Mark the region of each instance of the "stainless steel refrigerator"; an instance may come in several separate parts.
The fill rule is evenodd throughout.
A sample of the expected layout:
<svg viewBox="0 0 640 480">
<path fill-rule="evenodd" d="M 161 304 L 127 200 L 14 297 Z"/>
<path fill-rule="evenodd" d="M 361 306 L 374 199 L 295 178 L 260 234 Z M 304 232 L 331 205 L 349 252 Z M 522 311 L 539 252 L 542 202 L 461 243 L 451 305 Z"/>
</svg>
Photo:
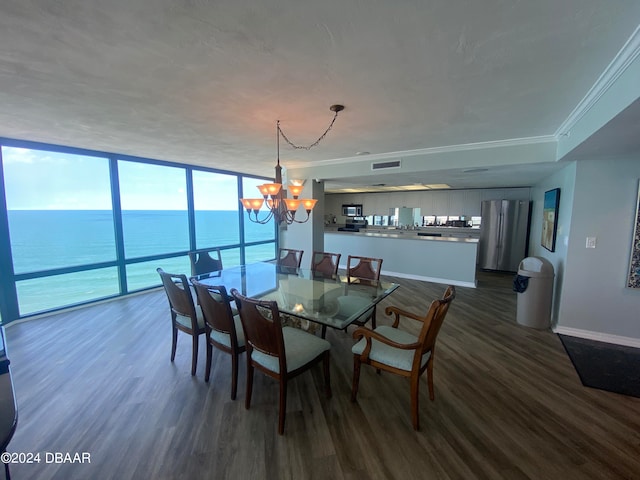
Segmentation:
<svg viewBox="0 0 640 480">
<path fill-rule="evenodd" d="M 521 260 L 526 256 L 528 244 L 530 213 L 530 202 L 518 200 L 490 200 L 482 202 L 481 216 L 482 214 L 478 259 L 478 265 L 481 269 L 516 272 Z"/>
</svg>

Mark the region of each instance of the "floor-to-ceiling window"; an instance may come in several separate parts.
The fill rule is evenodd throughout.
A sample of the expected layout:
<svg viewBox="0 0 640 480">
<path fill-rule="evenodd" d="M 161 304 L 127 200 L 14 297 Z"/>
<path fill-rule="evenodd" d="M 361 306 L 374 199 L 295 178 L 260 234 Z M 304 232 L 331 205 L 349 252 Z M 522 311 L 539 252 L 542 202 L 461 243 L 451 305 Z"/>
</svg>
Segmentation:
<svg viewBox="0 0 640 480">
<path fill-rule="evenodd" d="M 196 249 L 209 249 L 213 247 L 223 248 L 221 252 L 223 266 L 241 265 L 240 240 L 240 220 L 238 216 L 239 202 L 239 197 L 237 177 L 218 173 L 199 171 L 193 171 L 193 190 L 195 218 L 195 233 Z"/>
<path fill-rule="evenodd" d="M 257 225 L 247 221 L 238 201 L 239 188 L 252 189 L 264 180 L 215 170 L 93 151 L 5 139 L 0 139 L 0 195 L 0 263 L 4 269 L 0 274 L 1 312 L 3 322 L 39 313 L 159 286 L 157 267 L 174 272 L 189 274 L 188 250 L 218 247 L 222 249 L 223 262 L 226 267 L 245 262 L 274 259 L 277 232 L 273 224 Z"/>
<path fill-rule="evenodd" d="M 19 310 L 22 315 L 112 295 L 119 294 L 118 276 L 115 266 L 116 254 L 110 186 L 109 161 L 105 158 L 21 148 L 2 147 L 2 152 L 9 233 Z M 92 271 L 77 270 L 93 264 Z"/>
<path fill-rule="evenodd" d="M 186 182 L 186 172 L 184 168 L 119 160 L 117 164 L 125 260 L 137 263 L 127 263 L 126 270 L 127 288 L 131 291 L 157 285 L 158 281 L 157 266 L 162 267 L 165 271 L 182 273 L 189 272 L 189 264 L 188 257 L 184 255 L 171 258 L 141 260 L 159 255 L 189 250 L 189 233 Z"/>
</svg>

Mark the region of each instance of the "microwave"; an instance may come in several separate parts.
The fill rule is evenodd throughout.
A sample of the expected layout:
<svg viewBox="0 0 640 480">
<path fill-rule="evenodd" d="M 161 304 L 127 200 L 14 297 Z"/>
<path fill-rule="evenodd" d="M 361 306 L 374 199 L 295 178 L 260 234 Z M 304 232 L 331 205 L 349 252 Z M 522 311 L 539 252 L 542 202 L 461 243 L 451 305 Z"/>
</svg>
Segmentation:
<svg viewBox="0 0 640 480">
<path fill-rule="evenodd" d="M 345 216 L 351 217 L 362 216 L 362 205 L 352 204 L 348 205 L 343 205 L 342 208 L 342 215 Z"/>
</svg>

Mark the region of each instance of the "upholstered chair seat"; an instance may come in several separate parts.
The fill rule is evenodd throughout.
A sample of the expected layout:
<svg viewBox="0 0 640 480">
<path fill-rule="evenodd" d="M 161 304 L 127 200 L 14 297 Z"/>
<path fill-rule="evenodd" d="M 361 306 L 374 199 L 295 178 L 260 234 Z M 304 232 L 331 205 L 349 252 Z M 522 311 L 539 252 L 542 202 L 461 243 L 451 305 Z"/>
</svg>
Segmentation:
<svg viewBox="0 0 640 480">
<path fill-rule="evenodd" d="M 210 338 L 215 341 L 228 347 L 231 348 L 231 334 L 215 330 L 211 330 L 210 334 Z M 244 333 L 239 315 L 234 315 L 233 319 L 235 328 L 238 347 L 245 347 L 245 342 Z"/>
<path fill-rule="evenodd" d="M 197 324 L 199 329 L 204 329 L 205 323 L 203 314 L 201 309 L 199 305 L 194 305 L 195 310 L 196 314 Z M 179 314 L 176 314 L 176 322 L 186 327 L 191 327 L 191 318 L 187 316 Z"/>
<path fill-rule="evenodd" d="M 416 350 L 402 350 L 376 340 L 372 338 L 372 346 L 368 357 L 373 361 L 385 364 L 407 372 L 411 371 Z M 419 337 L 405 331 L 387 326 L 380 326 L 373 331 L 382 335 L 392 341 L 399 344 L 414 344 L 419 341 Z M 352 352 L 356 355 L 361 355 L 366 347 L 367 341 L 363 338 L 352 347 Z M 422 355 L 421 368 L 426 364 L 432 352 L 428 351 Z"/>
<path fill-rule="evenodd" d="M 310 362 L 324 352 L 330 350 L 331 344 L 327 341 L 297 328 L 291 327 L 283 327 L 282 330 L 285 352 L 287 372 L 294 371 Z M 254 349 L 251 354 L 251 359 L 265 368 L 275 373 L 280 373 L 279 358 L 276 356 L 269 355 Z"/>
</svg>

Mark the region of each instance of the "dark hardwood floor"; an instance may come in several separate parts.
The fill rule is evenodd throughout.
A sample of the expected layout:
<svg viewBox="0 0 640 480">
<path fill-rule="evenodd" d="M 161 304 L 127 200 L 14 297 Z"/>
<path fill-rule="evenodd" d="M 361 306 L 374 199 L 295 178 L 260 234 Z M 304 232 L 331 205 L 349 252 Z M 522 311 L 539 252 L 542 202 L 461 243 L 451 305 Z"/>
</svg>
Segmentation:
<svg viewBox="0 0 640 480">
<path fill-rule="evenodd" d="M 421 432 L 414 432 L 411 427 L 409 385 L 405 379 L 363 367 L 357 404 L 349 402 L 352 374 L 351 335 L 331 330 L 326 337 L 332 344 L 332 399 L 324 398 L 321 367 L 295 378 L 290 384 L 284 437 L 277 435 L 278 385 L 266 376 L 256 373 L 251 410 L 244 410 L 245 365 L 241 362 L 237 401 L 230 400 L 230 357 L 215 350 L 210 384 L 203 382 L 205 350 L 202 338 L 197 376 L 190 376 L 191 347 L 189 336 L 180 334 L 175 364 L 169 361 L 171 341 L 169 311 L 163 290 L 10 326 L 6 333 L 19 410 L 18 428 L 8 450 L 12 452 L 41 452 L 41 464 L 11 465 L 13 479 L 188 479 L 211 478 L 246 479 L 389 479 L 640 479 L 640 399 L 583 387 L 557 335 L 520 326 L 515 321 L 516 294 L 511 291 L 511 275 L 480 273 L 478 289 L 460 288 L 439 336 L 434 370 L 435 402 L 429 400 L 425 376 L 420 389 Z M 403 305 L 422 313 L 431 300 L 444 292 L 442 285 L 397 279 L 403 286 L 383 303 Z M 90 464 L 45 463 L 45 452 L 90 453 Z M 378 323 L 391 323 L 379 307 Z"/>
</svg>

